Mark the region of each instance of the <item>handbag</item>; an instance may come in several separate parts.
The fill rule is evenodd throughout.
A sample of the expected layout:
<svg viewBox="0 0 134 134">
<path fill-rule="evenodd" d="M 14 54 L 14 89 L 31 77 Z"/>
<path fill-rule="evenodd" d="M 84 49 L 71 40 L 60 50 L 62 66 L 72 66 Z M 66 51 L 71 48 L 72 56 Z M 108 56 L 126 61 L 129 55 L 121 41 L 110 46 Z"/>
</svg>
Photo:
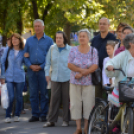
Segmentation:
<svg viewBox="0 0 134 134">
<path fill-rule="evenodd" d="M 101 70 L 99 67 L 91 74 L 92 78 L 92 81 L 93 85 L 99 85 L 97 84 L 101 83 L 102 79 Z M 94 47 L 90 47 L 92 48 L 92 61 L 93 59 L 93 51 Z"/>
<path fill-rule="evenodd" d="M 122 102 L 134 102 L 134 78 L 126 77 L 126 78 L 119 82 L 119 101 Z"/>
<path fill-rule="evenodd" d="M 124 71 L 120 69 L 115 69 L 113 70 L 118 70 L 122 72 L 124 76 L 124 79 L 122 80 L 118 83 L 119 89 L 119 102 L 126 102 L 124 103 L 129 102 L 134 102 L 134 78 L 130 77 L 127 77 Z"/>
<path fill-rule="evenodd" d="M 7 87 L 6 83 L 4 84 L 2 84 L 1 89 L 1 104 L 3 109 L 7 109 L 9 105 L 9 100 Z"/>
</svg>

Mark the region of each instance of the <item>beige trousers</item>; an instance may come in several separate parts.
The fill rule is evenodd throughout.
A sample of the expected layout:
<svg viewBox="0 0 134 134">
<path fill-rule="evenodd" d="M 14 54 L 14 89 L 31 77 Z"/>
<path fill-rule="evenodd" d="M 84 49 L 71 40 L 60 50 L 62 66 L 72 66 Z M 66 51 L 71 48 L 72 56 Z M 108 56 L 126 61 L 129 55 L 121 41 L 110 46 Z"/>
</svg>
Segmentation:
<svg viewBox="0 0 134 134">
<path fill-rule="evenodd" d="M 83 115 L 84 119 L 87 119 L 88 121 L 90 113 L 92 109 L 95 104 L 95 87 L 92 85 L 84 86 L 72 84 L 70 84 L 70 103 L 71 119 L 73 120 L 77 120 L 82 119 L 82 112 L 83 110 Z"/>
</svg>

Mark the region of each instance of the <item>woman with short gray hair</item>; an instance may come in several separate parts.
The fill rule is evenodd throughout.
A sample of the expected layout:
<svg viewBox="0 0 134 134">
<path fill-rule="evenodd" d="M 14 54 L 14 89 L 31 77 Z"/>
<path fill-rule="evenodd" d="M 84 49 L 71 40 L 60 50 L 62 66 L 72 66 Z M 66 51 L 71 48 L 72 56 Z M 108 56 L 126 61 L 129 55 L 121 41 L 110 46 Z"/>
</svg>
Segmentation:
<svg viewBox="0 0 134 134">
<path fill-rule="evenodd" d="M 84 134 L 87 134 L 88 128 L 88 119 L 91 111 L 95 103 L 95 88 L 93 84 L 92 85 L 92 80 L 91 73 L 93 73 L 98 67 L 98 57 L 97 50 L 89 45 L 90 36 L 90 32 L 86 29 L 83 29 L 78 32 L 78 38 L 80 45 L 72 48 L 69 54 L 68 64 L 68 68 L 71 70 L 70 83 L 70 104 L 71 118 L 74 120 L 76 120 L 76 126 L 77 124 L 76 132 L 73 134 L 82 134 L 81 123 L 82 116 L 82 112 L 83 110 L 84 126 Z"/>
<path fill-rule="evenodd" d="M 111 60 L 107 62 L 106 66 L 106 70 L 105 70 L 108 77 L 113 78 L 111 77 L 115 77 L 115 82 L 113 83 L 115 83 L 113 92 L 111 96 L 109 96 L 109 101 L 113 103 L 115 106 L 120 107 L 119 96 L 119 91 L 118 82 L 122 80 L 124 78 L 124 74 L 123 76 L 122 72 L 118 71 L 114 71 L 114 68 L 118 69 L 122 69 L 125 73 L 127 77 L 134 77 L 134 68 L 133 70 L 134 64 L 134 33 L 133 33 L 126 35 L 126 36 L 123 41 L 123 45 L 125 46 L 126 50 L 120 53 L 112 59 Z M 113 123 L 112 124 L 111 126 L 110 124 L 110 131 L 111 131 L 113 127 L 117 124 L 118 121 L 120 121 L 122 113 L 123 115 L 124 113 L 124 107 L 123 105 L 120 109 L 120 110 L 116 116 Z M 121 123 L 123 123 L 122 121 Z"/>
<path fill-rule="evenodd" d="M 134 44 L 134 33 L 127 35 L 125 39 L 124 38 L 123 43 L 126 49 L 128 50 L 132 47 L 131 46 L 130 44 Z"/>
</svg>

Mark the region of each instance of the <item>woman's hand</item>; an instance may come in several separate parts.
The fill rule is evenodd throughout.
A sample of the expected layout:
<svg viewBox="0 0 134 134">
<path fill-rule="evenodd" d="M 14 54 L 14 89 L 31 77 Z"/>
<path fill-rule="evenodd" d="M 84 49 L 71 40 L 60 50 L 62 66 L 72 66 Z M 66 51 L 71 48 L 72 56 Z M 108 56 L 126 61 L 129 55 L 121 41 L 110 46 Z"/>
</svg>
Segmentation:
<svg viewBox="0 0 134 134">
<path fill-rule="evenodd" d="M 29 53 L 26 52 L 24 55 L 25 58 L 28 58 L 29 57 Z"/>
<path fill-rule="evenodd" d="M 89 70 L 87 69 L 81 69 L 81 72 L 82 76 L 85 76 L 89 74 Z"/>
<path fill-rule="evenodd" d="M 114 67 L 111 65 L 107 67 L 107 70 L 110 71 L 114 71 Z"/>
<path fill-rule="evenodd" d="M 49 85 L 49 83 L 51 80 L 50 76 L 46 76 L 47 85 Z"/>
<path fill-rule="evenodd" d="M 75 76 L 75 79 L 79 79 L 83 76 L 82 75 L 81 73 L 77 73 Z"/>
<path fill-rule="evenodd" d="M 5 84 L 5 79 L 1 79 L 0 82 L 1 80 L 1 84 Z"/>
</svg>

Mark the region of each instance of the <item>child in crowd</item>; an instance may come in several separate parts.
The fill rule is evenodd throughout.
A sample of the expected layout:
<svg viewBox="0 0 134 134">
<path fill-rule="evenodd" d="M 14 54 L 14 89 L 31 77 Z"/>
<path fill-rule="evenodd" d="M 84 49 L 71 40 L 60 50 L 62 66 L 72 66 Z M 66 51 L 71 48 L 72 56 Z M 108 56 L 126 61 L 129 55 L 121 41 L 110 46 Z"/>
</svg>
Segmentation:
<svg viewBox="0 0 134 134">
<path fill-rule="evenodd" d="M 109 40 L 108 42 L 107 40 L 106 50 L 109 57 L 106 57 L 103 61 L 103 68 L 102 73 L 103 85 L 106 86 L 108 85 L 106 84 L 109 84 L 113 86 L 113 78 L 108 78 L 105 72 L 105 66 L 108 61 L 113 58 L 113 55 L 114 51 L 115 41 Z"/>
</svg>

